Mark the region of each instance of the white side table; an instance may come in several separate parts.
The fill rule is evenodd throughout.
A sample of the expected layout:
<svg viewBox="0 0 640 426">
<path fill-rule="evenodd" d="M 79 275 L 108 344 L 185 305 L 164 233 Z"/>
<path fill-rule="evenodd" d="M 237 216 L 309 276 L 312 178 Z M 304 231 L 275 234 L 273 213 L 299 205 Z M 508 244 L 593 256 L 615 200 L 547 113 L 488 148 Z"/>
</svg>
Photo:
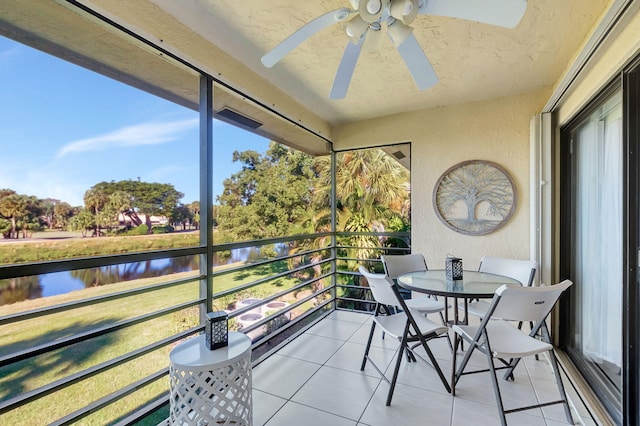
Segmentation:
<svg viewBox="0 0 640 426">
<path fill-rule="evenodd" d="M 170 425 L 237 425 L 252 426 L 252 380 L 251 357 L 251 339 L 243 333 L 230 332 L 228 336 L 228 346 L 213 350 L 206 349 L 204 334 L 176 345 L 170 353 Z"/>
</svg>

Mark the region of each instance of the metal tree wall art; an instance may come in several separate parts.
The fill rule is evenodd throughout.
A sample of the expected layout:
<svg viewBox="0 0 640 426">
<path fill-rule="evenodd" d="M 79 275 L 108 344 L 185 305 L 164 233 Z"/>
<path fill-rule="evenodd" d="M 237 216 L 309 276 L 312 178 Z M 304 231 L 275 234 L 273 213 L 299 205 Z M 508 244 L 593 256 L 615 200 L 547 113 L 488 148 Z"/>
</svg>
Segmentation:
<svg viewBox="0 0 640 426">
<path fill-rule="evenodd" d="M 516 198 L 516 191 L 512 180 L 508 173 L 500 166 L 492 162 L 480 160 L 472 160 L 457 164 L 444 172 L 436 184 L 433 195 L 433 204 L 437 215 L 444 224 L 457 232 L 470 235 L 483 235 L 494 231 L 504 225 L 510 218 L 515 210 Z"/>
</svg>

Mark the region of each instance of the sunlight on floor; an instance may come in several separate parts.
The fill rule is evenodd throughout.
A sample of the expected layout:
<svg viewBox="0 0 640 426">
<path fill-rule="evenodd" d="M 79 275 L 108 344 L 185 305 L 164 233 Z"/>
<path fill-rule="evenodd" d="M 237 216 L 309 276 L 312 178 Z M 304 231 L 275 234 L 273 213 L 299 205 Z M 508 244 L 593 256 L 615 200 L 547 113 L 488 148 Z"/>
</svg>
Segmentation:
<svg viewBox="0 0 640 426">
<path fill-rule="evenodd" d="M 490 379 L 487 373 L 461 377 L 454 397 L 447 393 L 433 369 L 422 363 L 402 363 L 391 407 L 384 406 L 389 385 L 382 380 L 376 370 L 368 365 L 364 371 L 359 371 L 370 326 L 370 315 L 343 311 L 336 311 L 253 369 L 254 425 L 279 426 L 301 425 L 308 426 L 375 426 L 428 424 L 459 426 L 500 424 Z M 557 399 L 555 384 L 547 364 L 530 357 L 517 367 L 514 382 L 501 381 L 501 389 L 506 407 Z M 506 415 L 512 425 L 553 426 L 568 424 L 561 405 Z M 396 342 L 392 339 L 383 339 L 377 330 L 370 355 L 379 366 L 391 364 L 395 357 Z M 445 339 L 437 339 L 429 344 L 447 376 L 451 374 L 451 352 Z M 566 380 L 565 385 L 573 406 L 575 424 L 596 425 Z M 472 357 L 472 362 L 479 367 L 487 365 L 484 356 L 478 353 Z"/>
</svg>

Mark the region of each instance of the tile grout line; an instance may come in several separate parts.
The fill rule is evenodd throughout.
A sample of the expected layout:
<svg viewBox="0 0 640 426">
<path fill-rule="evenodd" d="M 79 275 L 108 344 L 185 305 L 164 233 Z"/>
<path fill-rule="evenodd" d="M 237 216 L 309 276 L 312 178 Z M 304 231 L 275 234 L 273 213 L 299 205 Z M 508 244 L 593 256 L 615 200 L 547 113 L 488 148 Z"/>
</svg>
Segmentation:
<svg viewBox="0 0 640 426">
<path fill-rule="evenodd" d="M 268 426 L 269 422 L 289 403 L 296 404 L 329 414 L 338 417 L 343 418 L 347 420 L 354 421 L 354 420 L 337 414 L 333 413 L 305 404 L 297 402 L 292 400 L 298 392 L 300 392 L 319 371 L 323 367 L 334 368 L 325 364 L 326 362 L 334 356 L 360 328 L 359 326 L 348 338 L 347 340 L 338 339 L 330 337 L 309 333 L 307 332 L 310 330 L 305 331 L 300 337 L 305 334 L 315 337 L 327 338 L 343 342 L 334 352 L 331 356 L 329 356 L 325 362 L 321 364 L 310 361 L 306 361 L 320 366 L 290 397 L 286 399 L 286 401 L 264 424 L 264 426 Z M 330 318 L 330 320 L 335 321 L 348 322 L 352 324 L 356 322 L 351 322 L 338 319 Z M 300 360 L 300 359 L 285 355 L 280 355 L 292 359 Z M 359 423 L 359 420 L 355 420 L 355 424 Z"/>
</svg>

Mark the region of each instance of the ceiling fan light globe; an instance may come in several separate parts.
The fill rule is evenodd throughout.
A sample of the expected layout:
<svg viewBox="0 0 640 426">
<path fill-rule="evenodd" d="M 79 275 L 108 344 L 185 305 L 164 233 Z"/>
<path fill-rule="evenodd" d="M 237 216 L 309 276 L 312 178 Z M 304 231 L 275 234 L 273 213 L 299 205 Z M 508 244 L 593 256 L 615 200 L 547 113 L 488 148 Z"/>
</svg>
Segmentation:
<svg viewBox="0 0 640 426">
<path fill-rule="evenodd" d="M 380 19 L 383 13 L 387 8 L 389 6 L 390 0 L 364 0 L 359 2 L 358 12 L 361 18 L 367 22 L 370 23 L 374 22 Z"/>
<path fill-rule="evenodd" d="M 366 4 L 367 11 L 372 15 L 374 15 L 380 12 L 382 8 L 381 0 L 368 0 Z"/>
<path fill-rule="evenodd" d="M 390 38 L 396 47 L 400 46 L 409 36 L 414 29 L 397 20 L 388 26 L 388 34 Z"/>
<path fill-rule="evenodd" d="M 405 24 L 411 24 L 415 19 L 418 13 L 419 7 L 419 0 L 396 0 L 391 3 L 389 11 L 392 17 L 403 22 Z"/>
<path fill-rule="evenodd" d="M 405 0 L 404 3 L 404 7 L 402 13 L 403 16 L 406 16 L 411 14 L 415 8 L 414 7 L 414 3 L 410 0 Z"/>
<path fill-rule="evenodd" d="M 357 15 L 347 23 L 345 30 L 347 35 L 352 39 L 358 40 L 367 29 L 370 24 L 364 20 L 358 15 Z"/>
</svg>

